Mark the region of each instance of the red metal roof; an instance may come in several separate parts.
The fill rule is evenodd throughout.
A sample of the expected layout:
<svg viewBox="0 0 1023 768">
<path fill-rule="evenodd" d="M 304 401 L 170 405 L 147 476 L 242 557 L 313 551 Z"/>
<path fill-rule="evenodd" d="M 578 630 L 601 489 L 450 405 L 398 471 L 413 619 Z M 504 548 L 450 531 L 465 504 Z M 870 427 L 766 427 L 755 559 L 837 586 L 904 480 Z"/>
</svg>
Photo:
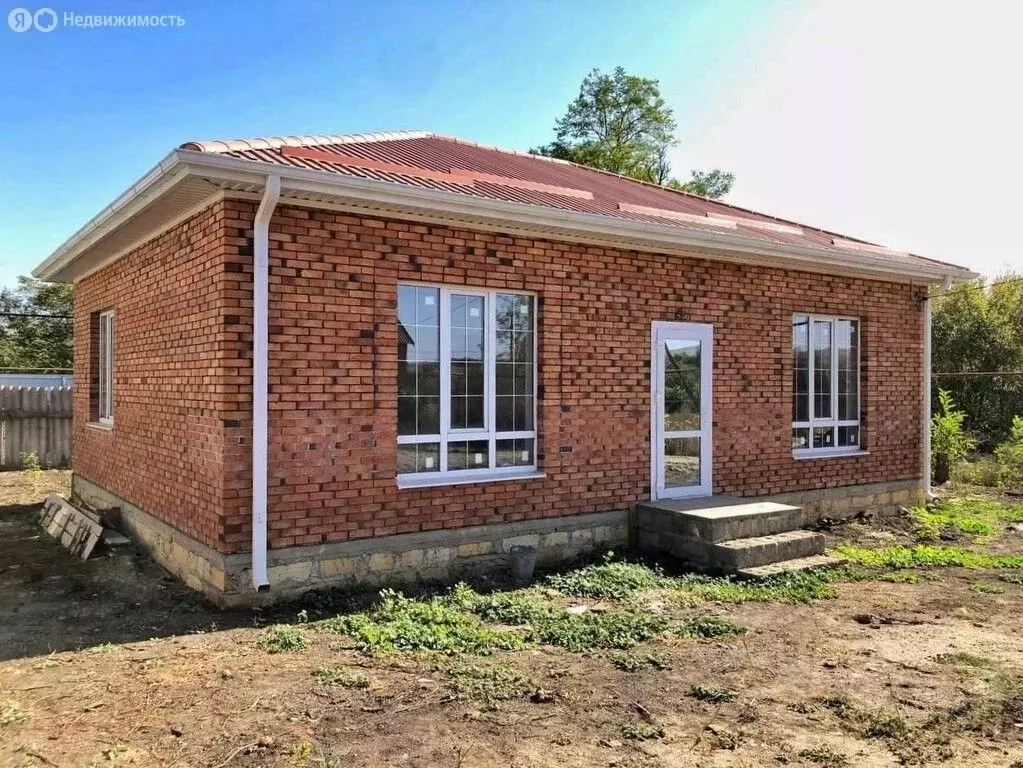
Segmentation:
<svg viewBox="0 0 1023 768">
<path fill-rule="evenodd" d="M 779 244 L 811 246 L 841 253 L 881 253 L 927 263 L 945 264 L 915 255 L 900 253 L 854 238 L 712 200 L 563 161 L 485 146 L 421 131 L 339 136 L 311 136 L 185 143 L 181 148 L 262 162 L 310 169 L 544 207 L 683 227 L 710 232 L 730 231 L 751 238 Z"/>
</svg>

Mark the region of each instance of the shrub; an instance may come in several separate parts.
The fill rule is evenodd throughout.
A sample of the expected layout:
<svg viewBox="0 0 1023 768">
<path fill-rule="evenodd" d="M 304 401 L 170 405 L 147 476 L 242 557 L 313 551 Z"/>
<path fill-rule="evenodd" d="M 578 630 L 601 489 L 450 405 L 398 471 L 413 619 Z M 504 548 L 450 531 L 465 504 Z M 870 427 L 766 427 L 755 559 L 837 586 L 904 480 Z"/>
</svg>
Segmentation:
<svg viewBox="0 0 1023 768">
<path fill-rule="evenodd" d="M 976 441 L 965 432 L 963 425 L 966 414 L 957 408 L 949 391 L 938 389 L 939 411 L 932 415 L 931 423 L 932 433 L 931 437 L 932 449 L 936 462 L 935 482 L 943 483 L 948 481 L 947 470 L 965 457 L 976 445 Z M 942 457 L 947 462 L 942 473 Z"/>
<path fill-rule="evenodd" d="M 23 470 L 33 474 L 37 474 L 42 471 L 42 467 L 38 453 L 34 451 L 30 451 L 28 452 L 22 452 L 19 454 L 21 461 Z"/>
<path fill-rule="evenodd" d="M 1015 416 L 1011 427 L 1009 439 L 996 448 L 995 454 L 999 469 L 999 485 L 1014 488 L 1023 488 L 1023 417 Z"/>
</svg>

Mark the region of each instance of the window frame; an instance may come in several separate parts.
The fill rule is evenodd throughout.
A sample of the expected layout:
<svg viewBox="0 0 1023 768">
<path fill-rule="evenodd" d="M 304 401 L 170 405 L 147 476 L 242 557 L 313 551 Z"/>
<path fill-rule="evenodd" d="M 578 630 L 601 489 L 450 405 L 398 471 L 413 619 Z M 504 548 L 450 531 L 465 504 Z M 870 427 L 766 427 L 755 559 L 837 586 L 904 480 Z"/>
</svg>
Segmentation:
<svg viewBox="0 0 1023 768">
<path fill-rule="evenodd" d="M 97 349 L 97 365 L 98 369 L 97 392 L 97 423 L 106 426 L 114 426 L 114 343 L 115 311 L 111 309 L 99 313 L 98 318 Z"/>
<path fill-rule="evenodd" d="M 397 435 L 396 446 L 439 443 L 439 466 L 437 471 L 396 473 L 399 487 L 416 487 L 461 484 L 540 476 L 537 459 L 538 366 L 538 335 L 539 297 L 535 292 L 503 288 L 493 289 L 414 281 L 398 281 L 395 292 L 402 287 L 438 289 L 439 306 L 439 374 L 440 378 L 439 433 L 427 435 Z M 528 296 L 532 302 L 532 430 L 497 431 L 497 351 L 496 299 L 498 295 Z M 451 299 L 453 294 L 483 297 L 485 310 L 484 343 L 484 428 L 451 428 Z M 485 469 L 447 470 L 449 442 L 488 441 L 488 465 Z M 497 467 L 497 441 L 527 439 L 534 441 L 530 464 L 512 467 Z"/>
<path fill-rule="evenodd" d="M 796 318 L 807 318 L 807 335 L 808 419 L 803 421 L 792 419 L 789 431 L 789 442 L 792 443 L 792 431 L 796 429 L 809 429 L 808 448 L 792 448 L 793 458 L 808 458 L 855 455 L 867 453 L 862 444 L 862 385 L 863 381 L 862 362 L 863 349 L 862 318 L 849 315 L 830 315 L 805 312 L 793 312 L 791 326 L 795 325 Z M 839 419 L 839 346 L 836 342 L 837 336 L 836 331 L 839 321 L 847 321 L 856 323 L 857 344 L 856 373 L 857 419 Z M 831 354 L 830 418 L 814 419 L 815 397 L 815 375 L 813 339 L 813 325 L 815 321 L 826 321 L 830 323 Z M 834 430 L 835 445 L 829 447 L 813 448 L 813 429 L 829 427 Z M 839 427 L 858 427 L 857 444 L 853 446 L 837 446 Z M 790 351 L 791 371 L 795 371 L 794 344 Z M 793 399 L 796 395 L 794 379 L 790 376 L 793 388 Z"/>
</svg>

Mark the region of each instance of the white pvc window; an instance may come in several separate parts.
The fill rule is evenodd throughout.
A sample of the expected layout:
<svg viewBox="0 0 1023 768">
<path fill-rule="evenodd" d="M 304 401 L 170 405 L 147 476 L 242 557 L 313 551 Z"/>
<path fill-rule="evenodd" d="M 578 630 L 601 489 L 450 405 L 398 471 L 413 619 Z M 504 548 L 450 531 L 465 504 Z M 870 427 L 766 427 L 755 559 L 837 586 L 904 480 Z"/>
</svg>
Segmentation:
<svg viewBox="0 0 1023 768">
<path fill-rule="evenodd" d="M 453 288 L 419 284 L 398 285 L 398 477 L 404 483 L 459 481 L 534 473 L 536 469 L 536 303 L 534 295 L 517 292 Z"/>
<path fill-rule="evenodd" d="M 793 366 L 792 425 L 792 447 L 795 456 L 806 456 L 848 453 L 860 450 L 860 343 L 859 320 L 852 318 L 796 314 L 793 318 L 792 335 Z"/>
<path fill-rule="evenodd" d="M 107 311 L 100 314 L 98 318 L 98 419 L 101 424 L 113 425 L 113 381 L 114 359 L 114 311 Z"/>
</svg>

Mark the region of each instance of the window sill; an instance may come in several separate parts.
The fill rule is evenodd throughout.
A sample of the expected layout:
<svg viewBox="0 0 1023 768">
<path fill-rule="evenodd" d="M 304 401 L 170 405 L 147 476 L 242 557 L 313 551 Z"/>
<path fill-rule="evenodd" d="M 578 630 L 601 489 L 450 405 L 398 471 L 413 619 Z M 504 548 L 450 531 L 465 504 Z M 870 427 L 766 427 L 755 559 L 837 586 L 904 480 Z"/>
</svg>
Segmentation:
<svg viewBox="0 0 1023 768">
<path fill-rule="evenodd" d="M 400 490 L 461 485 L 540 479 L 546 477 L 545 473 L 531 468 L 528 472 L 507 472 L 481 473 L 474 476 L 466 476 L 446 477 L 442 475 L 428 476 L 398 476 L 397 483 Z"/>
<path fill-rule="evenodd" d="M 113 423 L 91 422 L 87 422 L 86 426 L 89 428 L 108 432 L 112 432 L 114 427 Z"/>
<path fill-rule="evenodd" d="M 859 457 L 869 455 L 869 451 L 861 448 L 851 449 L 842 448 L 838 449 L 794 450 L 792 454 L 794 459 L 800 460 Z"/>
</svg>

